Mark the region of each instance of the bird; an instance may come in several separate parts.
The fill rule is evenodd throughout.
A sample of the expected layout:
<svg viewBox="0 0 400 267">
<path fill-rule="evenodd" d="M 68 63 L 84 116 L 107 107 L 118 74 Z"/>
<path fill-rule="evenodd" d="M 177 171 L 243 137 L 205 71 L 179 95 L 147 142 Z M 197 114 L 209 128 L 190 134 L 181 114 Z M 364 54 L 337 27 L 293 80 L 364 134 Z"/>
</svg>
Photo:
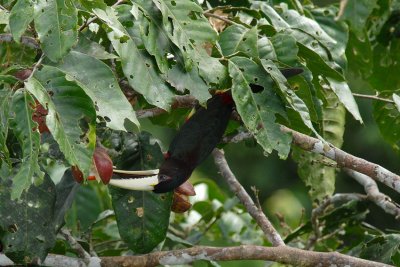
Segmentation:
<svg viewBox="0 0 400 267">
<path fill-rule="evenodd" d="M 200 106 L 196 111 L 181 127 L 173 139 L 165 156 L 165 160 L 161 165 L 159 169 L 151 170 L 132 171 L 114 170 L 115 175 L 109 180 L 109 185 L 131 190 L 143 190 L 152 191 L 156 193 L 163 193 L 172 191 L 188 180 L 195 168 L 201 164 L 211 153 L 221 140 L 226 129 L 233 110 L 235 105 L 229 90 L 215 93 L 207 102 L 205 106 Z M 282 74 L 287 78 L 300 74 L 303 70 L 299 68 L 289 68 L 287 69 L 281 69 Z M 259 92 L 260 88 L 254 85 L 251 89 L 255 92 Z"/>
</svg>

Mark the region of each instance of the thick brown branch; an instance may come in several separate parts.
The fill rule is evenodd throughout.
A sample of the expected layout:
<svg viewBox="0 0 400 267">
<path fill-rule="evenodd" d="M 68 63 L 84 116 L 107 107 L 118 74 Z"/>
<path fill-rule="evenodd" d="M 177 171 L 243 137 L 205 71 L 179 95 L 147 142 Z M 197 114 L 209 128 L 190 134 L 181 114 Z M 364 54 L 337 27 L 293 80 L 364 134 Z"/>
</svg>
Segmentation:
<svg viewBox="0 0 400 267">
<path fill-rule="evenodd" d="M 349 176 L 353 178 L 359 183 L 363 186 L 369 200 L 373 202 L 380 207 L 387 213 L 395 216 L 396 220 L 400 220 L 400 205 L 393 201 L 386 195 L 380 192 L 377 185 L 375 181 L 370 178 L 370 177 L 356 171 L 344 168 L 344 170 Z"/>
<path fill-rule="evenodd" d="M 148 267 L 160 265 L 170 265 L 187 264 L 199 260 L 227 261 L 236 260 L 262 260 L 278 262 L 288 264 L 299 267 L 303 266 L 315 266 L 326 267 L 330 266 L 343 267 L 347 266 L 356 267 L 376 267 L 391 266 L 385 264 L 364 260 L 334 252 L 325 253 L 321 252 L 306 251 L 286 246 L 272 247 L 264 247 L 260 246 L 244 245 L 244 246 L 220 248 L 214 247 L 196 247 L 172 251 L 161 251 L 139 256 L 102 257 L 101 266 L 133 266 Z"/>
<path fill-rule="evenodd" d="M 35 38 L 24 36 L 22 36 L 20 41 L 21 43 L 22 44 L 33 49 L 39 49 L 40 47 L 38 43 Z M 14 40 L 11 34 L 0 34 L 0 43 L 3 42 L 14 42 Z"/>
<path fill-rule="evenodd" d="M 338 163 L 338 167 L 350 169 L 366 175 L 385 184 L 400 193 L 400 176 L 374 163 L 372 163 L 366 160 L 352 155 L 332 145 L 315 138 L 311 137 L 288 128 L 282 125 L 280 129 L 284 132 L 291 133 L 293 137 L 293 144 L 305 150 L 320 154 L 337 162 Z"/>
<path fill-rule="evenodd" d="M 215 163 L 224 179 L 226 180 L 230 188 L 235 194 L 239 199 L 249 213 L 255 220 L 262 230 L 270 242 L 275 246 L 283 246 L 285 245 L 280 235 L 279 234 L 265 215 L 255 204 L 251 198 L 242 186 L 237 180 L 229 167 L 224 155 L 223 150 L 214 149 L 213 154 Z"/>
</svg>

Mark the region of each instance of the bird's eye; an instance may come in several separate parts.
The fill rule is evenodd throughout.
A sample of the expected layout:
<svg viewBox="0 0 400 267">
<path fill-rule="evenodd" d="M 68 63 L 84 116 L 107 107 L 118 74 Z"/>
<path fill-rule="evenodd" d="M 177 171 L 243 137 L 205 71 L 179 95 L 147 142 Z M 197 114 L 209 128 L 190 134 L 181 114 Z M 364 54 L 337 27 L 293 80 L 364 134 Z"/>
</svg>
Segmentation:
<svg viewBox="0 0 400 267">
<path fill-rule="evenodd" d="M 160 176 L 159 174 L 159 182 L 165 182 L 173 179 L 169 176 L 161 174 Z"/>
</svg>

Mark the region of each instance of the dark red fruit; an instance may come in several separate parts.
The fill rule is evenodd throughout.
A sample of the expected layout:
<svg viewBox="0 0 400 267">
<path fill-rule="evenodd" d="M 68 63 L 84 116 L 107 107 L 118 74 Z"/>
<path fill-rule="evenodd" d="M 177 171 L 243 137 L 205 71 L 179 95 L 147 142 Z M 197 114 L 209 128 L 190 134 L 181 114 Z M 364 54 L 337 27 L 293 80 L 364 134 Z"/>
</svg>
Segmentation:
<svg viewBox="0 0 400 267">
<path fill-rule="evenodd" d="M 108 155 L 106 150 L 98 147 L 95 150 L 93 155 L 92 164 L 89 176 L 88 175 L 87 180 L 101 180 L 104 184 L 108 184 L 112 176 L 113 172 L 113 163 L 111 159 Z M 78 183 L 82 183 L 84 179 L 83 174 L 77 166 L 72 166 L 71 170 L 73 175 L 75 179 Z"/>
<path fill-rule="evenodd" d="M 75 179 L 78 183 L 82 183 L 84 179 L 83 176 L 83 174 L 77 166 L 72 166 L 71 168 L 72 174 Z"/>
<path fill-rule="evenodd" d="M 179 193 L 175 191 L 173 197 L 173 204 L 172 202 L 171 210 L 176 213 L 183 213 L 189 210 L 191 207 L 192 206 L 189 200 L 189 197 L 185 195 Z"/>
<path fill-rule="evenodd" d="M 49 130 L 46 124 L 46 117 L 48 113 L 48 111 L 37 101 L 35 101 L 35 106 L 33 107 L 34 111 L 34 112 L 32 115 L 32 120 L 38 123 L 38 128 L 40 133 L 49 132 Z"/>
<path fill-rule="evenodd" d="M 95 149 L 93 157 L 93 160 L 95 168 L 99 176 L 104 184 L 108 184 L 112 176 L 113 172 L 113 163 L 106 150 L 103 148 L 99 147 Z"/>
</svg>

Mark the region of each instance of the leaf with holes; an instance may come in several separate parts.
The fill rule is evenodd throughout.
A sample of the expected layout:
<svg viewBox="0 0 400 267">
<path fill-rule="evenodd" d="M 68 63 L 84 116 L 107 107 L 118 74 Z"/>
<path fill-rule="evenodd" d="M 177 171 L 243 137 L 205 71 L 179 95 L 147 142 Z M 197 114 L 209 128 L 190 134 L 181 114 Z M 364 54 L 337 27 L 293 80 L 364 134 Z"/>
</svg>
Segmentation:
<svg viewBox="0 0 400 267">
<path fill-rule="evenodd" d="M 10 29 L 13 36 L 13 38 L 18 44 L 20 41 L 20 39 L 22 35 L 25 31 L 34 17 L 34 8 L 32 2 L 29 0 L 18 0 L 13 7 L 10 13 Z"/>
<path fill-rule="evenodd" d="M 124 124 L 126 119 L 129 120 L 137 125 L 139 125 L 136 115 L 132 107 L 122 92 L 110 68 L 103 62 L 91 56 L 74 51 L 72 51 L 64 57 L 63 62 L 54 66 L 66 74 L 66 79 L 70 81 L 75 81 L 85 92 L 92 100 L 98 110 L 97 114 L 105 118 L 108 127 L 119 130 L 125 130 Z"/>
<path fill-rule="evenodd" d="M 302 99 L 298 97 L 292 89 L 288 87 L 288 84 L 286 79 L 273 62 L 269 60 L 261 60 L 262 65 L 264 69 L 271 77 L 274 81 L 278 88 L 279 92 L 281 96 L 285 101 L 300 117 L 304 125 L 306 125 L 309 129 L 313 131 L 316 136 L 321 137 L 314 128 L 311 121 L 309 109 L 305 104 Z"/>
<path fill-rule="evenodd" d="M 14 201 L 11 196 L 14 185 L 10 179 L 0 179 L 0 215 L 0 232 L 5 233 L 0 236 L 3 250 L 2 252 L 8 257 L 16 263 L 23 264 L 37 264 L 40 260 L 42 263 L 48 253 L 55 243 L 56 235 L 54 226 L 53 217 L 55 198 L 55 188 L 54 184 L 48 176 L 45 176 L 43 183 L 37 186 L 31 184 L 28 190 L 21 195 L 19 201 Z"/>
<path fill-rule="evenodd" d="M 40 169 L 38 162 L 38 158 L 40 145 L 40 136 L 37 127 L 39 126 L 32 120 L 33 110 L 35 103 L 31 96 L 25 91 L 19 90 L 13 95 L 11 111 L 15 113 L 15 115 L 10 125 L 13 132 L 21 146 L 23 159 L 21 164 L 17 172 L 13 178 L 13 184 L 11 194 L 11 198 L 14 199 L 19 198 L 24 190 L 28 189 L 33 182 L 38 183 L 42 181 L 44 175 Z"/>
<path fill-rule="evenodd" d="M 156 194 L 152 192 L 140 191 L 133 191 L 110 187 L 110 192 L 112 196 L 114 210 L 117 221 L 119 232 L 122 238 L 135 253 L 147 253 L 154 249 L 160 242 L 164 240 L 169 223 L 170 209 L 172 201 L 172 193 L 160 194 Z M 160 147 L 150 134 L 144 132 L 139 135 L 135 135 L 128 133 L 120 133 L 119 136 L 114 134 L 113 144 L 119 143 L 118 147 L 123 147 L 124 149 L 118 158 L 112 159 L 119 169 L 144 170 L 157 168 L 163 160 L 163 156 Z M 115 139 L 119 139 L 118 143 Z"/>
<path fill-rule="evenodd" d="M 257 32 L 257 27 L 253 27 L 249 29 L 241 25 L 231 25 L 224 30 L 220 35 L 219 43 L 221 47 L 222 52 L 224 56 L 229 56 L 239 52 L 241 52 L 245 54 L 251 58 L 259 58 L 258 51 L 257 41 L 258 37 Z"/>
<path fill-rule="evenodd" d="M 400 112 L 397 108 L 396 104 L 379 101 L 375 101 L 374 106 L 373 112 L 374 118 L 377 124 L 381 134 L 386 141 L 398 152 L 400 152 Z M 389 91 L 390 92 L 382 92 L 379 97 L 388 98 L 393 93 Z M 395 99 L 395 97 L 392 98 Z"/>
<path fill-rule="evenodd" d="M 298 49 L 295 38 L 289 35 L 285 34 L 277 34 L 270 38 L 270 39 L 275 51 L 278 60 L 288 65 L 293 65 L 298 61 L 297 54 L 299 49 Z"/>
<path fill-rule="evenodd" d="M 95 125 L 96 115 L 94 105 L 90 99 L 80 87 L 75 82 L 67 81 L 64 73 L 54 67 L 44 66 L 41 71 L 37 72 L 34 77 L 30 78 L 25 84 L 27 90 L 34 95 L 43 107 L 47 107 L 48 113 L 46 117 L 46 124 L 57 143 L 65 158 L 71 166 L 77 166 L 83 173 L 85 177 L 88 176 L 90 168 L 92 164 L 92 156 L 94 149 L 96 140 L 95 133 Z M 83 135 L 86 139 L 81 139 Z"/>
<path fill-rule="evenodd" d="M 286 158 L 290 150 L 291 136 L 280 131 L 280 126 L 274 121 L 276 120 L 275 113 L 284 114 L 284 110 L 280 100 L 272 89 L 272 79 L 264 78 L 266 75 L 262 68 L 249 59 L 236 57 L 229 61 L 229 72 L 232 79 L 232 95 L 236 104 L 236 108 L 242 119 L 246 127 L 253 135 L 267 154 L 271 153 L 273 149 L 277 150 L 280 158 Z M 257 83 L 265 89 L 258 93 L 253 93 L 249 83 Z"/>
<path fill-rule="evenodd" d="M 72 0 L 62 1 L 64 0 L 38 0 L 34 6 L 34 17 L 35 27 L 43 50 L 47 57 L 54 62 L 59 61 L 62 57 L 68 53 L 68 52 L 77 41 L 77 24 L 78 20 L 77 15 L 77 11 Z"/>
<path fill-rule="evenodd" d="M 161 78 L 159 75 L 151 57 L 144 51 L 139 49 L 132 38 L 120 22 L 114 10 L 110 8 L 105 10 L 95 9 L 94 11 L 97 16 L 108 24 L 108 26 L 113 30 L 108 33 L 108 37 L 113 44 L 114 48 L 121 58 L 122 68 L 129 83 L 135 90 L 142 94 L 149 103 L 169 111 L 174 95 L 170 89 Z M 121 38 L 125 39 L 123 42 Z"/>
<path fill-rule="evenodd" d="M 305 151 L 294 147 L 292 155 L 294 159 L 298 164 L 297 172 L 305 184 L 310 188 L 309 193 L 312 199 L 322 201 L 325 197 L 330 196 L 334 193 L 335 188 L 336 172 L 335 167 L 328 166 L 329 164 L 336 164 L 332 161 L 327 159 L 321 155 Z M 322 109 L 322 119 L 321 123 L 322 133 L 322 137 L 327 141 L 339 148 L 342 146 L 345 126 L 345 117 L 346 113 L 343 105 L 339 101 L 335 94 L 330 90 L 323 91 L 326 102 Z"/>
</svg>

